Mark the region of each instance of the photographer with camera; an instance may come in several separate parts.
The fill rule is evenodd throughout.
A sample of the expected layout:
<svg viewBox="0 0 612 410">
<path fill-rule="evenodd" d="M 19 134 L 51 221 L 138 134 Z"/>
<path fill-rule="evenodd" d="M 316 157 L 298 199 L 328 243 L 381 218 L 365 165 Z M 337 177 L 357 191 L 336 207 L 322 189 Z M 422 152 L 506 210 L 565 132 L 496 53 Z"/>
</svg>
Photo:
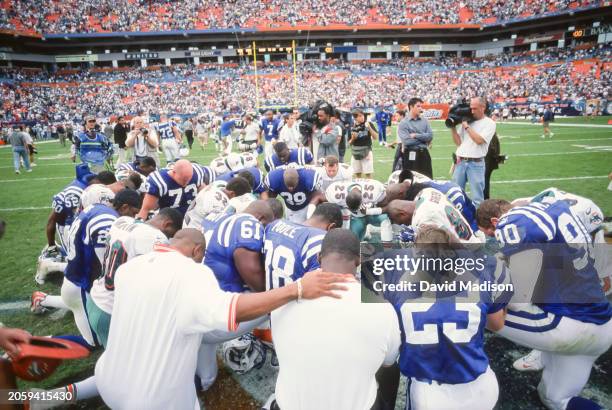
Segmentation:
<svg viewBox="0 0 612 410">
<path fill-rule="evenodd" d="M 431 142 L 433 138 L 433 133 L 429 122 L 424 117 L 420 117 L 423 111 L 422 105 L 424 101 L 419 98 L 411 98 L 408 103 L 409 114 L 400 122 L 398 129 L 398 135 L 403 147 L 402 168 L 418 172 L 427 176 L 433 178 L 431 157 L 428 150 L 428 146 Z"/>
<path fill-rule="evenodd" d="M 143 117 L 136 117 L 133 121 L 133 125 L 134 129 L 129 133 L 125 143 L 126 147 L 133 147 L 134 153 L 134 160 L 139 161 L 147 157 L 153 157 L 157 166 L 159 166 L 159 162 L 157 154 L 157 150 L 159 142 L 155 134 L 151 132 L 145 123 Z"/>
<path fill-rule="evenodd" d="M 485 160 L 491 140 L 496 131 L 496 123 L 489 117 L 485 113 L 487 106 L 486 100 L 482 97 L 475 97 L 470 100 L 469 107 L 464 103 L 453 106 L 445 123 L 447 127 L 451 127 L 451 133 L 454 141 L 457 146 L 453 177 L 453 181 L 465 190 L 466 180 L 470 183 L 471 199 L 477 208 L 484 199 L 485 179 Z"/>
<path fill-rule="evenodd" d="M 354 124 L 351 130 L 351 137 L 348 144 L 351 145 L 352 155 L 351 166 L 357 178 L 371 178 L 374 170 L 373 161 L 372 140 L 378 139 L 378 133 L 366 119 L 366 115 L 364 111 L 360 110 L 353 111 Z"/>
</svg>

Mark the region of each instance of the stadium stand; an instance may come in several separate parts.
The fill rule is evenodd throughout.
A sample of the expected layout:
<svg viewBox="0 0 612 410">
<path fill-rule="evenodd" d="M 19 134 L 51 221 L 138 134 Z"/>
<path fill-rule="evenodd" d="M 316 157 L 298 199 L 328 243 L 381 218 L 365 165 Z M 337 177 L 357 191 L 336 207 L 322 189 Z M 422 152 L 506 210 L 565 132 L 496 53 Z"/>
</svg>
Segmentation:
<svg viewBox="0 0 612 410">
<path fill-rule="evenodd" d="M 592 0 L 561 0 L 529 1 L 463 0 L 450 3 L 442 0 L 428 1 L 419 0 L 405 1 L 400 0 L 360 2 L 345 0 L 326 2 L 310 0 L 299 2 L 286 2 L 281 0 L 228 2 L 213 0 L 194 0 L 175 2 L 160 0 L 120 0 L 105 2 L 73 0 L 53 2 L 41 1 L 5 0 L 0 3 L 0 29 L 31 33 L 90 33 L 113 32 L 146 32 L 180 30 L 198 30 L 235 28 L 280 29 L 298 29 L 308 27 L 378 27 L 407 25 L 496 24 L 603 5 L 603 2 Z"/>
</svg>

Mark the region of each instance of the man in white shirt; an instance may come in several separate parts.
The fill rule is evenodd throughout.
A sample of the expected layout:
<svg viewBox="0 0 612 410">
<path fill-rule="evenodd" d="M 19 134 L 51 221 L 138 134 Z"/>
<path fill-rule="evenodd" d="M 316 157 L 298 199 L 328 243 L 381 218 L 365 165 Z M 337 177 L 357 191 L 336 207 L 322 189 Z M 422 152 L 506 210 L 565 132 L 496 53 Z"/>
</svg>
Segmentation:
<svg viewBox="0 0 612 410">
<path fill-rule="evenodd" d="M 370 409 L 376 400 L 377 386 L 375 375 L 381 366 L 391 366 L 395 361 L 400 347 L 400 332 L 396 313 L 391 305 L 386 303 L 361 303 L 361 284 L 357 281 L 348 284 L 348 290 L 342 293 L 342 299 L 321 298 L 315 301 L 288 304 L 272 313 L 271 325 L 275 348 L 279 361 L 279 371 L 275 392 L 277 405 L 282 409 Z M 353 233 L 344 229 L 333 229 L 327 233 L 322 243 L 320 258 L 322 272 L 349 272 L 354 274 L 360 262 L 360 242 Z"/>
<path fill-rule="evenodd" d="M 289 149 L 294 149 L 299 147 L 300 133 L 296 121 L 294 114 L 288 114 L 284 116 L 285 122 L 285 126 L 282 127 L 280 131 L 279 141 L 282 141 L 286 143 Z"/>
<path fill-rule="evenodd" d="M 489 144 L 496 131 L 496 125 L 494 121 L 484 113 L 487 105 L 485 99 L 481 97 L 473 97 L 470 102 L 470 107 L 475 121 L 468 123 L 466 120 L 456 127 L 451 129 L 452 136 L 454 141 L 457 146 L 456 154 L 457 158 L 453 175 L 453 182 L 457 183 L 464 191 L 467 180 L 470 184 L 470 196 L 476 208 L 484 199 L 485 175 L 485 163 L 484 159 L 487 153 Z"/>
<path fill-rule="evenodd" d="M 134 258 L 121 266 L 116 272 L 114 306 L 107 347 L 96 364 L 95 373 L 97 387 L 105 403 L 113 409 L 192 409 L 198 407 L 194 379 L 198 349 L 204 332 L 217 329 L 234 330 L 239 322 L 259 317 L 291 301 L 324 296 L 338 296 L 332 291 L 347 289 L 337 282 L 347 281 L 346 276 L 314 272 L 305 275 L 302 279 L 282 288 L 260 293 L 238 294 L 221 291 L 212 270 L 200 264 L 205 250 L 205 237 L 196 229 L 184 229 L 176 233 L 169 245 L 157 245 L 153 252 Z"/>
<path fill-rule="evenodd" d="M 318 168 L 321 176 L 321 188 L 324 192 L 332 183 L 339 181 L 351 181 L 353 176 L 353 171 L 349 164 L 340 163 L 337 157 L 332 155 L 325 157 L 323 167 Z"/>
<path fill-rule="evenodd" d="M 259 134 L 260 130 L 258 123 L 254 121 L 252 115 L 246 115 L 244 120 L 245 122 L 245 126 L 241 133 L 239 147 L 240 152 L 250 152 L 254 151 L 257 147 L 257 142 L 259 138 Z"/>
</svg>

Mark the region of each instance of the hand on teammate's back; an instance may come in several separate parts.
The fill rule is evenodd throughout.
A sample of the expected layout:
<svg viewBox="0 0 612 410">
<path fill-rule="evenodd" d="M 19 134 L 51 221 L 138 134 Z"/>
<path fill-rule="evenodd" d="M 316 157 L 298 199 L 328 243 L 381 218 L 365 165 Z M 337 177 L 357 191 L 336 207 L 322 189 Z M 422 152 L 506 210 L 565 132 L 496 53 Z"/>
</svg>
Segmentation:
<svg viewBox="0 0 612 410">
<path fill-rule="evenodd" d="M 341 295 L 333 291 L 344 291 L 349 289 L 341 283 L 352 282 L 356 280 L 353 274 L 341 274 L 324 272 L 320 270 L 316 270 L 306 273 L 302 279 L 302 285 L 303 289 L 302 294 L 302 299 L 314 299 L 325 296 L 341 299 Z"/>
</svg>

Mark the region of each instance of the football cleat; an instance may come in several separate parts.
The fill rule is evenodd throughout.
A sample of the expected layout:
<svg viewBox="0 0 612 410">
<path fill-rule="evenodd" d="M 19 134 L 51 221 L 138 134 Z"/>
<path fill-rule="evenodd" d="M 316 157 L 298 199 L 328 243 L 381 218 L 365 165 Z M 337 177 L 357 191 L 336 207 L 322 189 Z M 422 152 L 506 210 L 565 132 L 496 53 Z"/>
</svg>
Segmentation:
<svg viewBox="0 0 612 410">
<path fill-rule="evenodd" d="M 40 314 L 44 313 L 47 309 L 43 306 L 41 305 L 42 301 L 44 301 L 47 295 L 46 293 L 39 291 L 34 291 L 31 297 L 31 304 L 30 309 L 32 313 L 36 314 Z"/>
<path fill-rule="evenodd" d="M 537 350 L 532 350 L 530 353 L 516 360 L 513 364 L 514 368 L 519 371 L 539 371 L 544 368 L 541 356 L 541 352 Z"/>
</svg>

